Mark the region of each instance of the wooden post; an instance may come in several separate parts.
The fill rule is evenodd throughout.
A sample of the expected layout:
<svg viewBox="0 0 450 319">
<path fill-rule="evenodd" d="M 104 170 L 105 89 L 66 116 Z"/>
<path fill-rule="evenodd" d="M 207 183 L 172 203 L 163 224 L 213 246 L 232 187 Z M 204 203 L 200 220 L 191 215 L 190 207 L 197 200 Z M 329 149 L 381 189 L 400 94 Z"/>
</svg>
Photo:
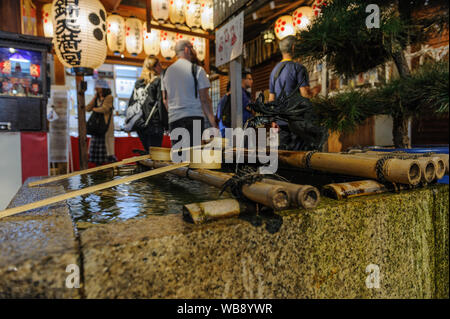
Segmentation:
<svg viewBox="0 0 450 319">
<path fill-rule="evenodd" d="M 209 39 L 205 39 L 205 53 L 204 68 L 207 74 L 210 74 L 210 41 Z"/>
<path fill-rule="evenodd" d="M 324 57 L 322 62 L 321 79 L 322 84 L 321 87 L 321 94 L 323 97 L 327 97 L 328 95 L 328 73 L 327 66 L 326 57 Z"/>
<path fill-rule="evenodd" d="M 86 129 L 85 95 L 86 87 L 86 82 L 84 82 L 84 75 L 76 75 L 77 98 L 78 120 L 78 125 L 79 147 L 79 157 L 80 169 L 83 170 L 88 168 L 87 142 Z"/>
<path fill-rule="evenodd" d="M 147 32 L 151 32 L 152 25 L 151 22 L 152 17 L 151 16 L 151 0 L 146 0 L 146 16 L 147 28 Z"/>
<path fill-rule="evenodd" d="M 242 109 L 242 96 L 241 71 L 242 73 L 241 57 L 238 57 L 230 62 L 230 71 L 231 93 L 231 106 L 232 128 L 242 128 L 243 124 Z"/>
<path fill-rule="evenodd" d="M 21 26 L 21 8 L 20 1 L 14 0 L 0 0 L 0 30 L 9 32 L 18 33 L 22 33 Z"/>
</svg>

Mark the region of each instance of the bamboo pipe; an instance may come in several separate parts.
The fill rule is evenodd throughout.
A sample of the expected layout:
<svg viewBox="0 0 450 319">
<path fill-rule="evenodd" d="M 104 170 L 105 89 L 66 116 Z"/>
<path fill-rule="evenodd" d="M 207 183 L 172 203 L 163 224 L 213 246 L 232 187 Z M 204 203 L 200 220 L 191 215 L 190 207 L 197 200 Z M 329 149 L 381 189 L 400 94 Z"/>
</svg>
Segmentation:
<svg viewBox="0 0 450 319">
<path fill-rule="evenodd" d="M 315 152 L 310 158 L 310 168 L 321 171 L 332 173 L 356 176 L 373 179 L 378 179 L 376 168 L 379 158 L 374 158 L 350 154 L 327 153 Z M 416 185 L 420 182 L 421 176 L 420 163 L 415 160 L 403 160 L 392 158 L 394 159 L 387 159 L 384 164 L 382 170 L 385 179 L 390 182 L 397 183 Z M 284 151 L 278 151 L 279 163 L 295 167 L 306 168 L 306 159 L 308 152 Z"/>
<path fill-rule="evenodd" d="M 323 191 L 324 195 L 340 200 L 342 199 L 377 194 L 387 192 L 389 191 L 386 186 L 376 181 L 372 180 L 364 180 L 360 181 L 357 181 L 341 183 L 334 183 L 323 186 Z M 408 189 L 408 186 L 404 185 L 396 185 L 398 191 L 399 190 Z"/>
<path fill-rule="evenodd" d="M 286 187 L 290 194 L 291 205 L 295 207 L 302 207 L 306 209 L 311 209 L 316 207 L 320 201 L 320 193 L 317 188 L 309 185 L 300 185 L 273 179 L 263 179 L 263 182 L 275 185 L 280 185 Z"/>
<path fill-rule="evenodd" d="M 418 157 L 414 159 L 419 162 L 421 170 L 421 181 L 426 183 L 430 183 L 434 181 L 437 176 L 437 167 L 440 167 L 439 174 L 443 173 L 446 169 L 442 170 L 443 161 L 438 158 L 426 157 Z M 353 153 L 359 156 L 363 156 L 375 158 L 379 158 L 390 155 L 388 152 L 374 152 L 368 151 L 370 152 Z M 406 153 L 404 155 L 412 155 Z M 443 175 L 439 175 L 441 179 Z"/>
<path fill-rule="evenodd" d="M 130 176 L 85 188 L 60 195 L 42 200 L 24 205 L 0 211 L 0 219 L 9 216 L 24 212 L 30 210 L 53 204 L 62 201 L 75 197 L 80 196 L 92 193 L 101 190 L 119 185 L 125 183 L 134 181 L 170 171 L 179 168 L 184 167 L 189 165 L 189 163 L 180 163 L 178 164 L 174 164 L 164 167 Z"/>
<path fill-rule="evenodd" d="M 216 220 L 238 216 L 240 212 L 245 210 L 245 206 L 238 201 L 234 199 L 223 199 L 225 200 L 207 201 L 209 202 L 187 204 L 183 206 L 183 216 L 189 220 L 191 220 L 196 224 L 201 224 L 209 221 Z"/>
<path fill-rule="evenodd" d="M 289 192 L 283 187 L 279 185 L 273 185 L 257 182 L 250 185 L 244 185 L 242 188 L 242 192 L 245 197 L 253 201 L 272 208 L 275 210 L 281 210 L 289 208 Z M 219 172 L 203 169 L 199 169 L 193 170 L 183 167 L 171 171 L 172 173 L 182 177 L 187 177 L 191 179 L 200 181 L 216 187 L 221 188 L 227 180 L 231 179 L 231 175 Z M 164 162 L 159 162 L 148 159 L 140 162 L 146 166 L 155 168 L 164 167 L 171 164 Z"/>
<path fill-rule="evenodd" d="M 431 156 L 427 156 L 424 158 L 431 158 L 435 164 L 436 172 L 435 171 L 436 177 L 436 179 L 440 179 L 446 174 L 448 174 L 449 164 L 449 155 L 447 154 L 432 154 Z M 366 151 L 368 152 L 356 153 L 353 154 L 376 154 L 381 156 L 382 155 L 388 155 L 389 153 L 390 152 L 370 151 Z M 405 151 L 404 155 L 408 156 L 415 155 L 419 155 L 421 154 L 407 153 Z"/>
<path fill-rule="evenodd" d="M 439 157 L 445 164 L 445 174 L 449 175 L 449 154 L 433 154 L 433 156 Z"/>
<path fill-rule="evenodd" d="M 52 182 L 69 178 L 74 176 L 86 174 L 110 168 L 112 168 L 134 162 L 137 162 L 149 158 L 149 155 L 145 155 L 143 156 L 139 156 L 125 159 L 121 161 L 92 168 L 74 172 L 67 174 L 62 175 L 53 177 L 32 182 L 29 183 L 28 186 L 31 187 Z"/>
</svg>

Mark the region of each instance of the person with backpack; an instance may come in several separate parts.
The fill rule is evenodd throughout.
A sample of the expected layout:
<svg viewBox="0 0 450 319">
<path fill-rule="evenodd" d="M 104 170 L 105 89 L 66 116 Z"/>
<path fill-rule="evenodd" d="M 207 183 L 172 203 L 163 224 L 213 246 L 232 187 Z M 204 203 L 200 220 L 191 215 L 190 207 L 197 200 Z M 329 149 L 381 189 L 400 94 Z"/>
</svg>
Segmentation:
<svg viewBox="0 0 450 319">
<path fill-rule="evenodd" d="M 225 128 L 231 127 L 231 101 L 230 82 L 228 82 L 227 87 L 227 92 L 218 103 L 217 111 L 216 116 L 219 124 L 219 128 L 223 137 L 225 137 Z M 244 69 L 242 72 L 242 101 L 243 115 L 242 117 L 244 126 L 248 119 L 252 117 L 252 114 L 248 107 L 248 106 L 251 101 L 251 95 L 249 91 L 252 87 L 253 83 L 253 80 L 250 69 Z"/>
<path fill-rule="evenodd" d="M 129 100 L 124 128 L 125 131 L 136 131 L 138 135 L 146 153 L 148 153 L 151 146 L 155 146 L 160 147 L 162 142 L 164 131 L 168 129 L 168 120 L 167 111 L 164 106 L 162 98 L 161 85 L 161 77 L 164 71 L 160 62 L 156 57 L 150 56 L 145 59 L 140 78 L 136 81 L 133 92 Z"/>
<path fill-rule="evenodd" d="M 195 51 L 192 44 L 187 40 L 179 40 L 175 46 L 175 51 L 178 57 L 177 61 L 167 68 L 162 82 L 163 100 L 168 111 L 169 125 L 170 132 L 177 128 L 184 128 L 190 133 L 190 145 L 194 147 L 194 128 L 196 120 L 201 128 L 200 137 L 204 128 L 204 116 L 210 122 L 211 126 L 217 128 L 217 126 L 213 112 L 211 99 L 209 95 L 210 82 L 204 69 L 195 63 L 197 59 Z M 171 135 L 172 144 L 173 146 L 182 138 Z"/>
<path fill-rule="evenodd" d="M 291 94 L 298 86 L 301 96 L 311 99 L 312 95 L 309 85 L 309 79 L 307 69 L 301 64 L 293 61 L 293 57 L 295 41 L 296 40 L 295 36 L 288 36 L 279 42 L 279 47 L 282 54 L 282 61 L 277 64 L 271 72 L 269 86 L 269 102 L 273 101 L 283 93 L 287 95 Z M 280 149 L 289 149 L 296 150 L 297 138 L 295 135 L 290 132 L 287 122 L 281 120 L 271 124 L 273 127 L 278 128 L 279 140 Z"/>
</svg>

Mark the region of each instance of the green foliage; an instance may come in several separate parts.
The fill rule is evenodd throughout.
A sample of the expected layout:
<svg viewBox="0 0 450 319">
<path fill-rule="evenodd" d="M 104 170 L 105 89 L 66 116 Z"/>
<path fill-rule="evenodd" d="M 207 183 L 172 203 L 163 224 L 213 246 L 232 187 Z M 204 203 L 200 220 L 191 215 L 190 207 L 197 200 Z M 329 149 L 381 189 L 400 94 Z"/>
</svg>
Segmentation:
<svg viewBox="0 0 450 319">
<path fill-rule="evenodd" d="M 409 4 L 400 1 L 398 6 L 394 5 L 395 1 L 375 0 L 333 0 L 330 4 L 322 9 L 322 15 L 315 19 L 314 23 L 310 25 L 308 29 L 300 33 L 295 48 L 295 56 L 308 60 L 318 61 L 326 57 L 329 65 L 337 74 L 352 76 L 369 70 L 391 59 L 394 52 L 401 52 L 410 43 L 418 43 L 426 39 L 426 35 L 437 27 L 441 22 L 440 18 L 449 17 L 444 7 L 434 19 L 411 19 L 411 8 L 421 8 L 423 1 L 413 1 Z M 367 28 L 366 20 L 370 13 L 365 11 L 368 4 L 377 4 L 380 9 L 380 28 Z M 448 7 L 448 2 L 443 5 Z"/>
<path fill-rule="evenodd" d="M 351 132 L 368 118 L 374 115 L 393 115 L 402 113 L 408 116 L 416 116 L 433 113 L 444 114 L 449 112 L 449 62 L 440 62 L 424 65 L 408 77 L 395 79 L 381 87 L 364 91 L 353 91 L 337 94 L 328 98 L 315 98 L 312 102 L 319 116 L 322 125 L 334 131 L 345 132 Z"/>
</svg>

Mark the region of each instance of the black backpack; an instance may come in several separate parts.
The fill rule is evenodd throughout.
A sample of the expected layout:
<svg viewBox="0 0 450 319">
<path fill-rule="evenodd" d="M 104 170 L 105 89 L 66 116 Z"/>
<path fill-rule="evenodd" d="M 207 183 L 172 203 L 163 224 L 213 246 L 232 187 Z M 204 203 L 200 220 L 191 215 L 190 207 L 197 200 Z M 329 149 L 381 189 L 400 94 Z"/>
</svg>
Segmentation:
<svg viewBox="0 0 450 319">
<path fill-rule="evenodd" d="M 231 127 L 231 97 L 229 93 L 228 95 L 227 93 L 225 102 L 221 110 L 221 115 L 220 120 L 222 121 L 223 125 L 227 127 Z"/>
</svg>

